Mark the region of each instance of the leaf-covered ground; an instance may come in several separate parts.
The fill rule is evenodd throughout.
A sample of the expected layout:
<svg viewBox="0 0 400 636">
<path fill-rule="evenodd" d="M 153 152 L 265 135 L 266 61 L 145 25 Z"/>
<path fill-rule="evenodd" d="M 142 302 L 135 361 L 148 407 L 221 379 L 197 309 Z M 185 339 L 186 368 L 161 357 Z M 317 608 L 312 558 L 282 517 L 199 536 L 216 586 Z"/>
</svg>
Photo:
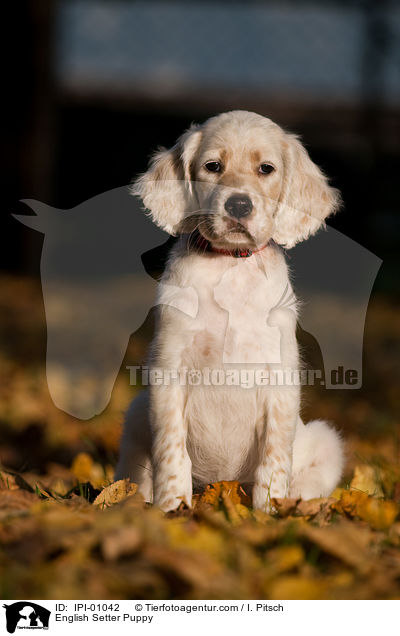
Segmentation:
<svg viewBox="0 0 400 636">
<path fill-rule="evenodd" d="M 56 409 L 49 396 L 44 374 L 45 325 L 39 285 L 29 280 L 7 278 L 0 280 L 0 597 L 5 598 L 158 598 L 385 599 L 400 598 L 400 497 L 398 357 L 400 328 L 393 303 L 382 297 L 371 302 L 365 333 L 364 383 L 360 391 L 328 391 L 310 388 L 305 391 L 304 418 L 325 417 L 334 421 L 346 439 L 347 463 L 343 484 L 328 498 L 309 501 L 277 500 L 273 516 L 254 511 L 246 487 L 233 482 L 220 482 L 195 495 L 193 509 L 165 515 L 143 502 L 134 485 L 123 481 L 112 484 L 123 411 L 134 393 L 123 366 L 143 361 L 150 327 L 131 340 L 110 404 L 102 415 L 83 423 Z"/>
</svg>

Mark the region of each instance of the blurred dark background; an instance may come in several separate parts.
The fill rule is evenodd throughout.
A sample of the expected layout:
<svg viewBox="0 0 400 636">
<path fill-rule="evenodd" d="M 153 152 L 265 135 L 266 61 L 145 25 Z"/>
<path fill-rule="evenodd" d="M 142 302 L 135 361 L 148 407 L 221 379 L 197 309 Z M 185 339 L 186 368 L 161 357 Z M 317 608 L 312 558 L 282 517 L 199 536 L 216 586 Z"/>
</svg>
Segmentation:
<svg viewBox="0 0 400 636">
<path fill-rule="evenodd" d="M 21 0 L 2 9 L 7 13 L 3 28 L 8 43 L 5 57 L 6 79 L 2 177 L 4 196 L 1 268 L 9 273 L 38 274 L 42 236 L 24 227 L 10 217 L 10 212 L 29 213 L 20 198 L 35 198 L 61 208 L 69 208 L 98 193 L 128 183 L 136 172 L 144 170 L 150 152 L 160 145 L 169 146 L 192 121 L 202 121 L 214 113 L 237 108 L 256 111 L 301 135 L 313 159 L 323 168 L 343 194 L 345 208 L 329 223 L 384 259 L 375 288 L 396 294 L 397 272 L 395 262 L 399 232 L 400 116 L 400 4 L 399 0 L 249 1 L 244 2 L 99 0 Z"/>
</svg>

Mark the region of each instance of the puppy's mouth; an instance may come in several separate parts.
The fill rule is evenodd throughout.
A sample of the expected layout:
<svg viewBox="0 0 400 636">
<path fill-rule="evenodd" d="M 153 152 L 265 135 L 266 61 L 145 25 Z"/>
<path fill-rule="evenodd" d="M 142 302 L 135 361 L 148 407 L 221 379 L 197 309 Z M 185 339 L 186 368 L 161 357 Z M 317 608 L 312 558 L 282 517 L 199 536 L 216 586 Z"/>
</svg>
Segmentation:
<svg viewBox="0 0 400 636">
<path fill-rule="evenodd" d="M 238 227 L 233 227 L 224 232 L 223 235 L 219 238 L 223 238 L 229 241 L 236 241 L 238 240 L 243 241 L 252 240 L 250 235 L 243 227 L 237 226 Z"/>
<path fill-rule="evenodd" d="M 228 249 L 237 248 L 254 250 L 257 246 L 257 241 L 246 226 L 239 220 L 226 215 L 220 216 L 215 213 L 203 213 L 187 219 L 180 229 L 185 233 L 193 233 L 197 232 L 213 246 L 220 249 Z"/>
<path fill-rule="evenodd" d="M 244 224 L 237 220 L 225 216 L 222 218 L 223 226 L 223 231 L 214 231 L 213 243 L 217 243 L 220 245 L 224 244 L 224 246 L 231 247 L 232 245 L 240 247 L 255 248 L 255 242 L 254 238 Z"/>
<path fill-rule="evenodd" d="M 237 233 L 250 236 L 249 232 L 247 230 L 240 222 L 236 221 L 233 220 L 227 217 L 223 217 L 223 220 L 227 229 L 225 235 L 229 235 L 233 233 L 237 234 Z"/>
</svg>

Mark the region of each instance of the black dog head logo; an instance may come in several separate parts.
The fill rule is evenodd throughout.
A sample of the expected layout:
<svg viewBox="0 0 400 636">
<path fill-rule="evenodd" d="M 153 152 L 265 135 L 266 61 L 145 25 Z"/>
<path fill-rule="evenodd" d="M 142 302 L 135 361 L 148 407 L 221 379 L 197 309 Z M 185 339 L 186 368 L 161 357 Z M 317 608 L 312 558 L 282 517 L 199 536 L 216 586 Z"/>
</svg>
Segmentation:
<svg viewBox="0 0 400 636">
<path fill-rule="evenodd" d="M 8 605 L 4 604 L 3 606 L 6 611 L 6 625 L 8 633 L 14 633 L 17 627 L 37 629 L 48 629 L 49 621 L 51 612 L 47 609 L 35 603 L 28 601 L 22 601 Z"/>
</svg>

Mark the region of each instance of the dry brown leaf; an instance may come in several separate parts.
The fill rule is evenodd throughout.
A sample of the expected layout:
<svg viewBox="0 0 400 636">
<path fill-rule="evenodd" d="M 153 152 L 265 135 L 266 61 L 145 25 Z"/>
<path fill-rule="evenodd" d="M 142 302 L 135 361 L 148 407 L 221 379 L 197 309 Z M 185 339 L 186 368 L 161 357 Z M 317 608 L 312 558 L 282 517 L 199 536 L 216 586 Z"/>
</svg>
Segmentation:
<svg viewBox="0 0 400 636">
<path fill-rule="evenodd" d="M 328 525 L 332 517 L 333 511 L 332 506 L 336 500 L 332 497 L 325 497 L 327 498 L 322 498 L 307 500 L 301 500 L 297 507 L 297 513 L 309 519 L 312 519 L 314 523 L 318 523 L 318 525 L 323 526 Z"/>
<path fill-rule="evenodd" d="M 371 569 L 372 565 L 373 556 L 369 548 L 372 538 L 371 531 L 366 528 L 362 528 L 342 518 L 337 525 L 325 527 L 319 527 L 308 524 L 303 524 L 299 529 L 299 534 L 316 544 L 319 548 L 354 568 L 365 574 Z"/>
<path fill-rule="evenodd" d="M 187 585 L 191 585 L 201 593 L 199 594 L 204 594 L 204 590 L 208 590 L 215 588 L 223 594 L 223 587 L 219 581 L 224 578 L 223 574 L 223 569 L 220 563 L 206 554 L 196 551 L 189 553 L 185 551 L 181 553 L 153 543 L 154 544 L 146 544 L 144 550 L 144 555 L 157 569 L 172 574 Z"/>
<path fill-rule="evenodd" d="M 236 528 L 235 527 L 234 533 L 239 539 L 253 546 L 261 547 L 265 545 L 265 547 L 278 541 L 288 533 L 292 528 L 296 529 L 297 525 L 297 521 L 286 520 L 282 521 L 277 521 L 271 517 L 268 517 L 268 522 L 260 523 L 245 522 Z"/>
<path fill-rule="evenodd" d="M 8 489 L 14 490 L 19 489 L 24 490 L 28 492 L 34 493 L 35 491 L 34 485 L 32 486 L 28 480 L 28 474 L 25 473 L 24 476 L 18 473 L 9 471 L 5 471 L 3 470 L 0 474 L 2 478 L 0 477 L 0 489 L 10 490 Z M 33 477 L 37 480 L 37 474 Z"/>
<path fill-rule="evenodd" d="M 396 481 L 393 487 L 393 498 L 396 503 L 400 503 L 400 481 Z"/>
<path fill-rule="evenodd" d="M 16 482 L 15 476 L 13 474 L 9 473 L 6 471 L 0 471 L 0 490 L 17 490 L 19 487 Z"/>
<path fill-rule="evenodd" d="M 252 498 L 250 494 L 247 493 L 251 492 L 251 488 L 252 490 L 252 485 L 248 484 L 243 484 L 239 486 L 239 491 L 240 501 L 241 505 L 248 507 L 252 506 Z"/>
<path fill-rule="evenodd" d="M 113 505 L 136 493 L 138 488 L 137 484 L 132 483 L 129 479 L 123 479 L 117 481 L 103 489 L 101 493 L 96 498 L 93 503 L 93 505 L 98 506 L 102 509 Z"/>
<path fill-rule="evenodd" d="M 38 502 L 38 497 L 34 494 L 23 490 L 17 489 L 19 490 L 0 490 L 0 509 L 10 511 L 21 510 L 26 509 Z"/>
<path fill-rule="evenodd" d="M 142 541 L 141 535 L 138 529 L 132 526 L 117 528 L 103 538 L 101 546 L 104 558 L 109 561 L 113 561 L 117 559 L 121 556 L 131 554 L 137 551 Z"/>
<path fill-rule="evenodd" d="M 297 505 L 301 499 L 295 498 L 297 499 L 291 498 L 271 498 L 271 504 L 280 518 L 289 516 L 294 515 L 296 511 Z"/>
</svg>

